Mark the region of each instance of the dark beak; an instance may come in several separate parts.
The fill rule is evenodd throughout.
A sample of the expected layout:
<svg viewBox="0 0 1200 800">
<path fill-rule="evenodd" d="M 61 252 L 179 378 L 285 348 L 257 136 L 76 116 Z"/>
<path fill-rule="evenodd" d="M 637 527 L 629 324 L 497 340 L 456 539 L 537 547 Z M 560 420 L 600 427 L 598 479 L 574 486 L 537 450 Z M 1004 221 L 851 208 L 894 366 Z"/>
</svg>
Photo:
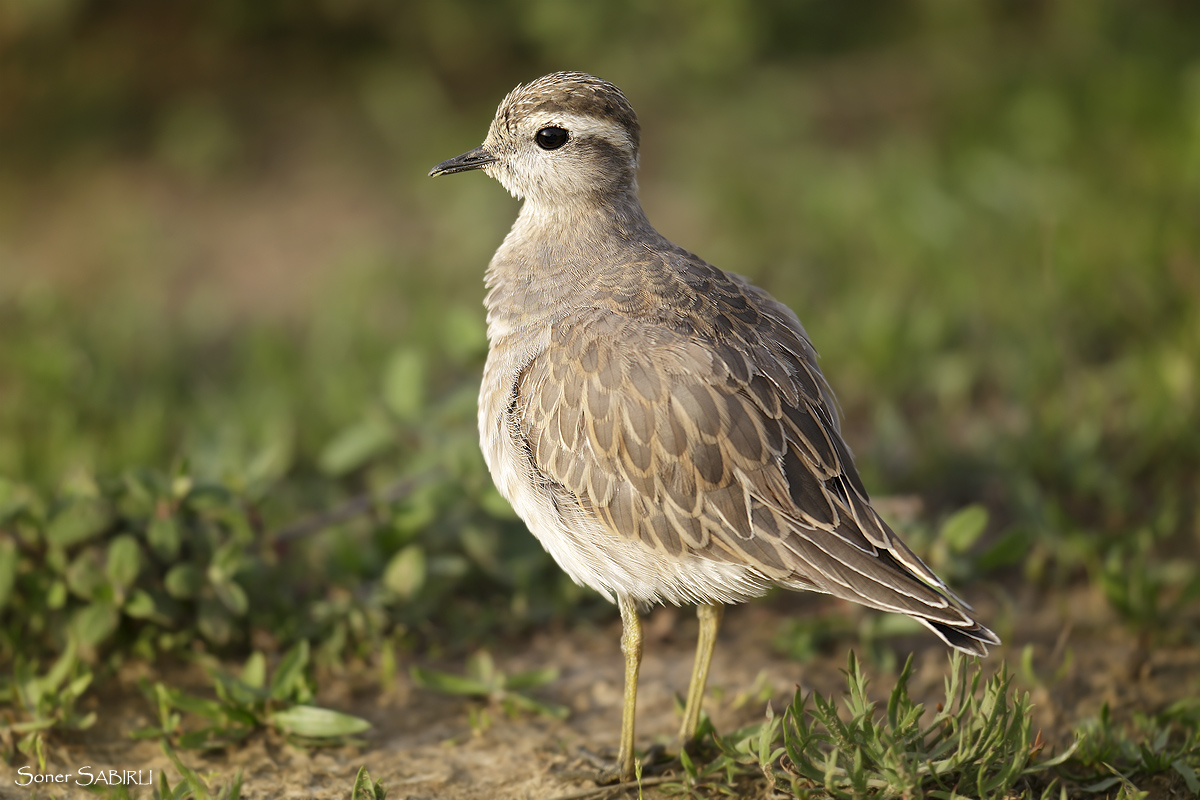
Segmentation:
<svg viewBox="0 0 1200 800">
<path fill-rule="evenodd" d="M 496 158 L 481 145 L 463 154 L 440 163 L 429 172 L 430 177 L 467 171 L 481 168 L 496 161 Z"/>
</svg>

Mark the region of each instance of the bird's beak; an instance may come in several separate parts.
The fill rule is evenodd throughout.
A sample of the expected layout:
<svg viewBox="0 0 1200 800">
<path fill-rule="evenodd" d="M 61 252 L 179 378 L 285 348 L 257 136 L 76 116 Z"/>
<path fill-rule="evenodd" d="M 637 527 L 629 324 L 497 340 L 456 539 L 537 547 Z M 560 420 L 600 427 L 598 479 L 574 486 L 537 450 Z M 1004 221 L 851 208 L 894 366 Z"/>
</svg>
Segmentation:
<svg viewBox="0 0 1200 800">
<path fill-rule="evenodd" d="M 442 162 L 435 166 L 429 173 L 430 177 L 446 174 L 450 174 L 482 168 L 496 161 L 495 157 L 481 145 L 465 153 Z"/>
</svg>

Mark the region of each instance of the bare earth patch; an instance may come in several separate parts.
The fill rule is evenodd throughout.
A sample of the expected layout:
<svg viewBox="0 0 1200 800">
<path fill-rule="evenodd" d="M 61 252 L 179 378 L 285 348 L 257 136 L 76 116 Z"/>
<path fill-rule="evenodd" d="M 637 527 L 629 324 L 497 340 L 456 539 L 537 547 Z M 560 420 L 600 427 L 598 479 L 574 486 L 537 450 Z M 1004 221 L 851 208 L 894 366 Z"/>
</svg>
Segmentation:
<svg viewBox="0 0 1200 800">
<path fill-rule="evenodd" d="M 322 704 L 365 717 L 374 724 L 363 746 L 304 751 L 270 735 L 257 735 L 242 747 L 210 753 L 182 752 L 183 760 L 200 773 L 218 775 L 209 786 L 226 784 L 239 768 L 244 774 L 243 798 L 345 798 L 361 765 L 387 787 L 389 798 L 445 798 L 449 800 L 565 797 L 594 785 L 572 774 L 592 770 L 587 754 L 612 755 L 618 737 L 622 684 L 618 623 L 599 629 L 581 626 L 560 636 L 536 634 L 527 640 L 509 642 L 493 651 L 498 666 L 509 674 L 550 665 L 560 669 L 560 679 L 536 692 L 539 698 L 568 706 L 572 714 L 564 721 L 530 715 L 510 717 L 497 707 L 488 709 L 489 724 L 472 726 L 471 711 L 481 704 L 420 689 L 402 677 L 394 691 L 385 694 L 369 676 L 324 676 Z M 985 662 L 990 669 L 1006 660 L 1014 669 L 1025 645 L 1033 645 L 1035 669 L 1045 685 L 1017 687 L 1033 693 L 1035 721 L 1052 748 L 1068 744 L 1073 726 L 1108 703 L 1118 720 L 1138 709 L 1149 714 L 1197 691 L 1200 649 L 1183 646 L 1140 647 L 1137 637 L 1108 618 L 1096 596 L 1082 589 L 1050 602 L 1025 601 L 1004 646 Z M 821 598 L 782 598 L 729 609 L 716 654 L 706 707 L 719 731 L 727 732 L 762 720 L 768 693 L 777 711 L 790 702 L 795 688 L 834 695 L 844 687 L 845 643 L 803 664 L 779 656 L 770 641 L 785 620 L 813 613 Z M 173 785 L 179 777 L 155 742 L 131 741 L 128 732 L 151 723 L 149 706 L 136 689 L 137 669 L 130 669 L 96 702 L 99 724 L 76 739 L 61 740 L 52 750 L 47 772 L 73 772 L 83 765 L 101 769 L 166 771 Z M 689 610 L 659 609 L 649 617 L 638 709 L 638 743 L 642 749 L 658 742 L 671 749 L 678 722 L 674 696 L 685 688 L 693 652 L 696 624 Z M 917 668 L 909 687 L 915 700 L 933 702 L 939 698 L 948 663 L 945 651 L 930 635 L 895 641 L 899 654 L 915 647 Z M 864 665 L 881 700 L 890 689 L 895 677 Z M 83 790 L 59 786 L 39 796 L 89 797 Z M 202 687 L 200 676 L 172 674 L 170 684 Z M 1004 621 L 1007 612 L 980 602 L 984 619 Z M 28 792 L 4 780 L 0 797 L 26 797 Z M 462 663 L 421 664 L 460 673 Z M 1165 787 L 1150 796 L 1173 797 Z M 1062 666 L 1062 678 L 1050 677 Z"/>
</svg>

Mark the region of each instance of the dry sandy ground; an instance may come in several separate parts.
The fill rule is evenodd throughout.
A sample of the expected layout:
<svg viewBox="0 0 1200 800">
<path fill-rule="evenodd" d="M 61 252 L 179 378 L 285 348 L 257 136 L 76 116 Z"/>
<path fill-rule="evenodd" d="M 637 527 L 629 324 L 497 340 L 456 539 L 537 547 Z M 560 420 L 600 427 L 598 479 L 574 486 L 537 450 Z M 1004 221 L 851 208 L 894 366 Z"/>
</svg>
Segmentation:
<svg viewBox="0 0 1200 800">
<path fill-rule="evenodd" d="M 328 692 L 320 702 L 367 717 L 374 724 L 363 747 L 302 751 L 264 734 L 235 750 L 210 754 L 186 753 L 184 759 L 201 773 L 218 772 L 217 786 L 239 768 L 244 770 L 243 798 L 345 798 L 361 764 L 386 785 L 389 798 L 446 798 L 450 800 L 571 797 L 595 787 L 590 782 L 569 777 L 572 770 L 588 770 L 587 752 L 611 753 L 618 736 L 622 681 L 618 623 L 600 628 L 580 628 L 509 643 L 494 653 L 499 667 L 510 674 L 544 666 L 557 666 L 561 678 L 535 692 L 542 699 L 567 705 L 572 712 L 565 722 L 526 714 L 512 719 L 496 708 L 485 731 L 472 730 L 469 700 L 435 694 L 404 682 L 386 695 L 364 677 L 358 689 L 351 678 L 321 680 Z M 1018 686 L 1033 693 L 1036 721 L 1052 744 L 1062 744 L 1073 725 L 1108 702 L 1119 718 L 1135 710 L 1154 711 L 1199 689 L 1200 649 L 1181 647 L 1141 648 L 1133 635 L 1107 618 L 1102 602 L 1085 590 L 1046 603 L 1028 599 L 1006 607 L 990 602 L 977 603 L 984 618 L 994 622 L 1008 642 L 986 662 L 997 667 L 1004 658 L 1015 665 L 1024 646 L 1034 646 L 1036 672 L 1046 677 L 1068 662 L 1064 675 L 1047 688 Z M 788 660 L 771 648 L 772 636 L 786 617 L 812 614 L 827 600 L 788 597 L 729 609 L 718 647 L 706 706 L 718 730 L 729 731 L 762 719 L 767 692 L 779 712 L 797 687 L 829 694 L 841 689 L 847 642 L 838 642 L 828 652 L 804 664 Z M 677 724 L 673 694 L 685 690 L 697 625 L 688 610 L 659 609 L 649 617 L 638 714 L 638 746 L 660 742 L 669 746 Z M 148 706 L 134 688 L 133 671 L 97 707 L 101 719 L 92 732 L 54 747 L 49 771 L 74 772 L 78 767 L 167 770 L 173 784 L 178 778 L 155 743 L 129 741 L 127 731 L 150 723 Z M 916 647 L 918 667 L 909 688 L 914 699 L 937 702 L 948 661 L 932 635 L 895 640 L 900 653 Z M 883 698 L 895 678 L 866 666 L 874 690 Z M 28 793 L 3 780 L 0 797 L 25 797 Z M 462 663 L 446 662 L 425 665 L 461 673 Z M 39 796 L 71 797 L 85 793 L 57 790 Z"/>
</svg>

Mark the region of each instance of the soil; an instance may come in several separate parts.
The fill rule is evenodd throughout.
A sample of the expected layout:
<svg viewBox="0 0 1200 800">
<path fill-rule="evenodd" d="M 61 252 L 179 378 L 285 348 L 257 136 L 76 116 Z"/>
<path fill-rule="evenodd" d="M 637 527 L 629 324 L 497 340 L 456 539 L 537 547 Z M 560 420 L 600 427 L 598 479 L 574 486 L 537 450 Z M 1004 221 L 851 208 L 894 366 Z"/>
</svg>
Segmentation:
<svg viewBox="0 0 1200 800">
<path fill-rule="evenodd" d="M 498 667 L 509 674 L 552 665 L 560 671 L 559 679 L 533 692 L 540 699 L 569 706 L 571 714 L 563 721 L 526 713 L 512 717 L 497 708 L 415 687 L 404 678 L 388 693 L 369 675 L 352 673 L 319 681 L 325 692 L 317 702 L 370 719 L 373 726 L 360 747 L 302 751 L 269 734 L 258 735 L 239 748 L 210 753 L 184 752 L 184 760 L 217 787 L 243 770 L 243 798 L 348 798 L 355 773 L 363 764 L 395 799 L 443 798 L 447 800 L 623 796 L 621 790 L 604 793 L 574 773 L 595 773 L 589 754 L 612 758 L 619 733 L 623 667 L 619 646 L 619 622 L 537 635 L 492 649 Z M 976 608 L 1007 641 L 985 663 L 990 670 L 1005 661 L 1015 670 L 1025 647 L 1032 647 L 1035 681 L 1018 676 L 1017 690 L 1031 692 L 1035 721 L 1052 750 L 1069 744 L 1073 727 L 1108 703 L 1116 719 L 1157 711 L 1182 697 L 1197 695 L 1200 649 L 1182 645 L 1141 646 L 1138 637 L 1109 617 L 1102 600 L 1084 588 L 1053 599 L 1027 597 L 1015 603 L 979 602 Z M 812 616 L 835 602 L 818 597 L 788 596 L 728 609 L 714 661 L 705 708 L 720 732 L 762 720 L 768 695 L 779 712 L 797 688 L 831 694 L 841 691 L 849 641 L 839 640 L 805 663 L 788 660 L 771 644 L 777 630 L 789 618 Z M 179 777 L 155 742 L 129 740 L 128 731 L 150 724 L 151 710 L 135 686 L 138 677 L 156 677 L 144 666 L 127 668 L 96 703 L 98 725 L 83 734 L 54 742 L 46 772 L 74 774 L 77 768 L 142 770 L 143 781 L 165 769 L 173 785 Z M 659 742 L 669 748 L 679 720 L 674 697 L 686 689 L 697 624 L 688 609 L 663 608 L 649 615 L 639 695 L 637 741 L 640 749 Z M 909 693 L 918 701 L 938 702 L 948 664 L 945 651 L 931 634 L 893 640 L 900 660 L 911 648 L 917 655 Z M 895 678 L 863 661 L 874 691 L 884 700 Z M 93 796 L 60 784 L 40 791 L 40 797 Z M 169 675 L 172 685 L 203 687 L 202 675 Z M 461 673 L 462 660 L 429 664 L 416 656 L 411 663 Z M 29 792 L 4 779 L 0 798 L 27 797 Z M 1164 782 L 1150 797 L 1180 797 Z M 1178 622 L 1194 632 L 1200 625 L 1195 617 Z M 478 724 L 479 710 L 487 710 L 488 724 Z M 133 790 L 133 796 L 149 797 L 149 789 Z M 645 797 L 663 796 L 650 788 Z"/>
</svg>

